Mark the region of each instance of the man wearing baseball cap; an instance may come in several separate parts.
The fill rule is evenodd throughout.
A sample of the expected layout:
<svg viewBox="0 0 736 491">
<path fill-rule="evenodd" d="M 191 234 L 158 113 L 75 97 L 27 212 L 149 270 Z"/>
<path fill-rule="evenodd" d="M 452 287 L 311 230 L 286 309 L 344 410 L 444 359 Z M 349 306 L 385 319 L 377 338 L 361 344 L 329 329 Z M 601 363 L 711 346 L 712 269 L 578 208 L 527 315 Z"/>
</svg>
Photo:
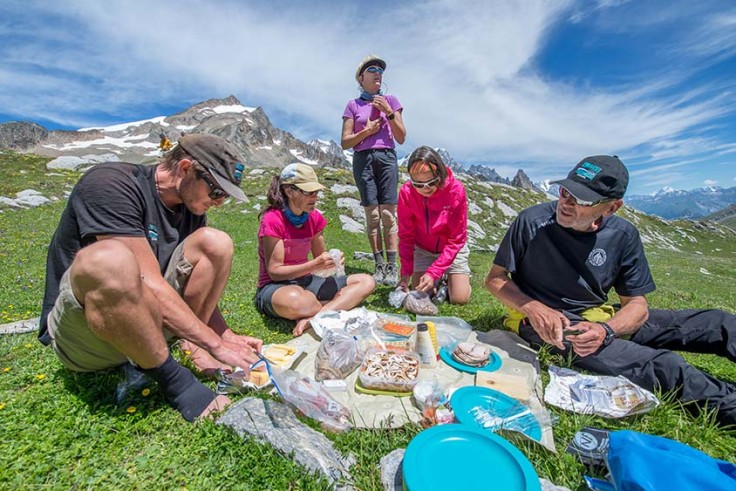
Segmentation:
<svg viewBox="0 0 736 491">
<path fill-rule="evenodd" d="M 212 206 L 220 206 L 229 195 L 238 200 L 246 199 L 240 187 L 244 166 L 236 146 L 215 135 L 192 134 L 186 136 L 154 166 L 115 162 L 98 164 L 83 175 L 72 191 L 48 250 L 46 273 L 46 286 L 39 331 L 39 341 L 52 347 L 65 367 L 76 372 L 97 371 L 132 364 L 136 369 L 157 381 L 169 403 L 190 422 L 222 407 L 230 401 L 224 396 L 217 396 L 169 354 L 169 341 L 173 338 L 183 339 L 198 356 L 192 357 L 196 366 L 206 369 L 241 367 L 246 370 L 257 360 L 262 341 L 254 338 L 237 335 L 229 329 L 217 306 L 229 275 L 233 254 L 233 243 L 226 233 L 206 226 L 205 212 Z"/>
<path fill-rule="evenodd" d="M 521 212 L 512 224 L 501 243 L 485 283 L 488 290 L 508 308 L 504 326 L 514 331 L 536 348 L 548 344 L 554 353 L 571 356 L 575 367 L 607 375 L 621 375 L 649 391 L 671 392 L 690 409 L 714 411 L 721 425 L 736 425 L 736 388 L 693 367 L 672 350 L 714 353 L 736 361 L 736 316 L 719 310 L 661 310 L 649 308 L 645 295 L 656 289 L 637 229 L 629 222 L 614 215 L 622 205 L 629 178 L 628 170 L 618 156 L 588 156 L 578 163 L 564 179 L 554 182 L 559 185 L 559 200 L 530 207 Z M 608 304 L 608 292 L 615 289 L 621 301 L 620 307 Z"/>
</svg>

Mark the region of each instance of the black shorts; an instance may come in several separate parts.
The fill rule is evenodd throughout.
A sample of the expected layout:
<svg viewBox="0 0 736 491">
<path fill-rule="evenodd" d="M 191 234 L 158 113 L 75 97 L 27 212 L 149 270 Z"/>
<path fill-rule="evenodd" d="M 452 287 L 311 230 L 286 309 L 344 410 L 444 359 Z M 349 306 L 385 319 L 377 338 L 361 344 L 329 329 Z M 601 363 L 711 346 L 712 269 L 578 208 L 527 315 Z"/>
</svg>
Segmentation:
<svg viewBox="0 0 736 491">
<path fill-rule="evenodd" d="M 292 285 L 297 285 L 308 291 L 312 292 L 320 302 L 325 302 L 333 299 L 339 291 L 347 285 L 347 275 L 336 277 L 323 277 L 312 275 L 308 275 L 296 279 L 279 282 L 270 283 L 265 285 L 257 290 L 254 300 L 257 310 L 261 313 L 274 318 L 282 318 L 273 310 L 272 300 L 272 296 L 279 288 Z"/>
<path fill-rule="evenodd" d="M 371 149 L 355 152 L 353 156 L 353 175 L 360 194 L 362 207 L 383 204 L 393 205 L 397 204 L 398 194 L 397 188 L 398 184 L 398 167 L 395 149 Z"/>
</svg>

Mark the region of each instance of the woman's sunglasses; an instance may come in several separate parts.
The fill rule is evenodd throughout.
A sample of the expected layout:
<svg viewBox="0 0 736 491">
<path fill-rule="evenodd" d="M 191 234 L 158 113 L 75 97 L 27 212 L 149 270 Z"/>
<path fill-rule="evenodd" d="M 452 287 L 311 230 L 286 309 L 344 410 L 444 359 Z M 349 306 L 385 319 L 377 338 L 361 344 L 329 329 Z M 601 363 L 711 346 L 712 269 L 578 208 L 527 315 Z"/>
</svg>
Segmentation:
<svg viewBox="0 0 736 491">
<path fill-rule="evenodd" d="M 291 186 L 291 189 L 298 191 L 303 195 L 309 197 L 318 196 L 320 191 L 319 190 L 311 191 L 307 191 L 303 190 L 297 186 Z"/>
<path fill-rule="evenodd" d="M 417 181 L 410 179 L 412 186 L 418 189 L 424 189 L 434 187 L 439 183 L 440 179 L 439 177 L 436 177 L 428 181 L 423 182 Z"/>
<path fill-rule="evenodd" d="M 195 171 L 196 178 L 204 180 L 203 181 L 207 184 L 210 189 L 208 195 L 211 199 L 216 200 L 220 199 L 224 197 L 228 196 L 228 193 L 212 181 L 206 171 L 199 169 Z"/>
</svg>

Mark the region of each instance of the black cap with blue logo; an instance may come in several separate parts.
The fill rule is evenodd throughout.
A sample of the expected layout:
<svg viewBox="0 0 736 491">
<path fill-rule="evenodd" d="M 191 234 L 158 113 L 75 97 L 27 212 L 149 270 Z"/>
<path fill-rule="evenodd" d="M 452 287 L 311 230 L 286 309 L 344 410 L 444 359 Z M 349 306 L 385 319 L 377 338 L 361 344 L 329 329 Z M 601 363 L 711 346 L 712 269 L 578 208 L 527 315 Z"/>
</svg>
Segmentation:
<svg viewBox="0 0 736 491">
<path fill-rule="evenodd" d="M 216 180 L 219 186 L 232 197 L 240 201 L 248 201 L 240 186 L 245 168 L 237 148 L 233 144 L 218 136 L 210 134 L 190 134 L 182 137 L 178 143 L 192 158 L 204 166 Z"/>
<path fill-rule="evenodd" d="M 616 156 L 599 155 L 587 157 L 582 160 L 570 171 L 567 178 L 552 182 L 561 186 L 571 193 L 577 199 L 593 202 L 609 199 L 622 199 L 627 189 L 629 178 L 628 171 L 622 161 Z"/>
</svg>

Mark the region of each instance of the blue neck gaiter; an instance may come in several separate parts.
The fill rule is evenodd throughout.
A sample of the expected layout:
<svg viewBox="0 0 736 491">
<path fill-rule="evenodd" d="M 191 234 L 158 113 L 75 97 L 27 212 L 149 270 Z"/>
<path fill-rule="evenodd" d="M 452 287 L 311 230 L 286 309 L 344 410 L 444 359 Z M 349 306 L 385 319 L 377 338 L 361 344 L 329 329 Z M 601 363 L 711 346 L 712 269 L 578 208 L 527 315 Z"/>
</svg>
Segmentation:
<svg viewBox="0 0 736 491">
<path fill-rule="evenodd" d="M 307 221 L 309 214 L 308 212 L 304 212 L 300 215 L 294 214 L 288 207 L 284 207 L 283 212 L 289 222 L 293 225 L 297 227 L 301 226 Z"/>
<path fill-rule="evenodd" d="M 376 95 L 382 95 L 382 94 L 380 90 L 377 94 L 371 94 L 365 91 L 361 91 L 360 98 L 361 99 L 366 101 L 371 102 Z"/>
</svg>

